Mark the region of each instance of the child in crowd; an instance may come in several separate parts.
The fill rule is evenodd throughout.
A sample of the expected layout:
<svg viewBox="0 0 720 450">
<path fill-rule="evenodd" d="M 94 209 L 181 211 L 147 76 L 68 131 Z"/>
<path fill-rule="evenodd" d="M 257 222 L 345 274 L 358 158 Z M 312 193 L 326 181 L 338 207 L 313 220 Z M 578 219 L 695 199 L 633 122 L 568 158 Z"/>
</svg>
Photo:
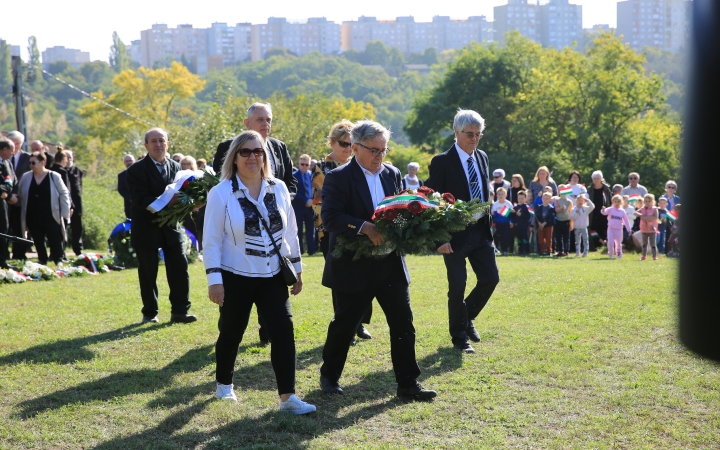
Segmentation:
<svg viewBox="0 0 720 450">
<path fill-rule="evenodd" d="M 576 257 L 580 255 L 581 243 L 583 248 L 582 257 L 587 257 L 589 245 L 588 227 L 590 222 L 589 216 L 596 206 L 588 199 L 585 194 L 579 194 L 576 199 L 576 205 L 570 213 L 570 219 L 574 221 L 575 251 Z"/>
<path fill-rule="evenodd" d="M 556 256 L 568 256 L 570 244 L 570 213 L 572 209 L 572 203 L 568 197 L 572 192 L 572 187 L 569 185 L 560 185 L 558 188 L 560 195 L 554 198 L 554 206 L 556 214 L 556 220 L 554 226 L 554 236 Z"/>
<path fill-rule="evenodd" d="M 543 188 L 540 195 L 534 197 L 533 201 L 534 209 L 542 205 L 542 194 L 549 192 L 553 196 L 552 186 L 547 185 Z M 538 234 L 540 230 L 536 228 L 532 233 L 533 247 L 532 247 L 536 253 L 540 253 L 538 244 L 539 240 Z"/>
<path fill-rule="evenodd" d="M 542 204 L 535 207 L 536 222 L 538 228 L 537 235 L 539 256 L 549 256 L 552 252 L 552 238 L 553 228 L 555 221 L 555 209 L 551 206 L 552 196 L 552 192 L 543 192 L 542 197 Z"/>
<path fill-rule="evenodd" d="M 529 253 L 529 243 L 528 234 L 530 227 L 531 220 L 534 215 L 534 211 L 533 206 L 529 203 L 527 203 L 527 195 L 525 191 L 518 191 L 516 195 L 517 195 L 518 202 L 511 217 L 512 221 L 511 225 L 518 242 L 518 252 L 520 256 L 527 256 Z"/>
<path fill-rule="evenodd" d="M 640 219 L 640 231 L 642 235 L 642 253 L 641 260 L 645 260 L 647 253 L 647 246 L 650 245 L 652 250 L 653 260 L 657 260 L 657 250 L 656 245 L 658 225 L 658 210 L 655 206 L 655 198 L 653 194 L 648 193 L 643 198 L 643 207 L 639 210 L 635 212 L 635 216 Z"/>
<path fill-rule="evenodd" d="M 608 217 L 607 241 L 609 258 L 614 260 L 616 253 L 618 259 L 622 259 L 622 244 L 621 240 L 623 235 L 623 224 L 628 231 L 632 228 L 626 212 L 622 207 L 623 201 L 623 197 L 619 195 L 612 196 L 612 206 L 608 208 L 603 206 L 601 210 L 602 214 Z"/>
<path fill-rule="evenodd" d="M 667 255 L 673 257 L 680 256 L 680 216 L 681 204 L 677 203 L 672 210 L 677 217 L 670 225 L 670 235 L 667 241 Z"/>
<path fill-rule="evenodd" d="M 622 203 L 622 208 L 626 213 L 631 223 L 634 227 L 635 213 L 637 209 L 634 204 L 630 204 L 629 199 L 629 195 L 622 195 L 623 202 Z M 622 243 L 628 246 L 633 245 L 631 236 L 630 229 L 623 229 L 622 238 Z"/>
<path fill-rule="evenodd" d="M 495 226 L 496 231 L 495 231 L 500 243 L 500 248 L 502 256 L 507 256 L 510 244 L 511 215 L 513 211 L 513 204 L 506 200 L 507 194 L 507 190 L 503 187 L 498 187 L 495 193 L 497 199 L 492 206 L 493 221 Z"/>
<path fill-rule="evenodd" d="M 668 200 L 664 197 L 660 197 L 658 200 L 658 214 L 659 222 L 658 226 L 657 245 L 658 249 L 661 254 L 665 254 L 665 243 L 667 235 L 666 233 L 668 220 L 667 215 Z"/>
</svg>

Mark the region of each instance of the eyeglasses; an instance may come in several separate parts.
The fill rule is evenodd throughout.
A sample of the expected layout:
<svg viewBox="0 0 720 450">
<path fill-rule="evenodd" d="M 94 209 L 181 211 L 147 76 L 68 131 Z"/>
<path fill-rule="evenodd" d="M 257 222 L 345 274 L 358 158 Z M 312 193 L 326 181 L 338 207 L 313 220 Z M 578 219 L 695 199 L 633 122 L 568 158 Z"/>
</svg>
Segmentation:
<svg viewBox="0 0 720 450">
<path fill-rule="evenodd" d="M 498 175 L 493 175 L 493 177 L 494 179 L 501 178 L 503 177 Z"/>
<path fill-rule="evenodd" d="M 307 163 L 301 163 L 298 165 L 303 166 L 309 166 L 309 164 Z"/>
<path fill-rule="evenodd" d="M 464 132 L 463 130 L 462 134 L 471 139 L 475 138 L 480 139 L 483 135 L 483 133 L 478 133 Z"/>
<path fill-rule="evenodd" d="M 29 161 L 29 165 L 33 165 L 38 164 L 40 163 L 36 161 Z"/>
<path fill-rule="evenodd" d="M 341 141 L 337 141 L 338 145 L 343 148 L 347 148 L 351 146 L 352 144 L 349 142 Z"/>
<path fill-rule="evenodd" d="M 238 150 L 238 154 L 243 157 L 247 158 L 252 154 L 254 154 L 256 158 L 260 158 L 260 157 L 264 156 L 264 149 L 262 148 L 248 149 L 250 148 L 242 148 Z"/>
<path fill-rule="evenodd" d="M 636 180 L 640 178 L 637 177 L 629 177 L 629 180 Z"/>
<path fill-rule="evenodd" d="M 389 153 L 389 149 L 387 148 L 382 149 L 370 148 L 362 144 L 358 143 L 357 144 L 366 149 L 371 153 L 373 157 L 377 157 L 379 155 L 385 156 Z"/>
<path fill-rule="evenodd" d="M 676 186 L 666 186 L 666 189 L 676 189 Z"/>
</svg>

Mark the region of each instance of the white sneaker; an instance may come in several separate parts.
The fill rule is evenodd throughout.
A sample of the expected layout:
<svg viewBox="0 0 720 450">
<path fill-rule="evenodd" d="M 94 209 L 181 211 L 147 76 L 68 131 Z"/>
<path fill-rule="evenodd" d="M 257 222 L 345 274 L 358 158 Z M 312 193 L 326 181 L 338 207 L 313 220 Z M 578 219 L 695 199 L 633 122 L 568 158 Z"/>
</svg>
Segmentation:
<svg viewBox="0 0 720 450">
<path fill-rule="evenodd" d="M 297 397 L 293 393 L 286 401 L 280 401 L 279 411 L 284 412 L 289 412 L 296 415 L 300 415 L 315 412 L 317 407 L 308 403 L 304 402 Z"/>
<path fill-rule="evenodd" d="M 218 399 L 223 400 L 237 402 L 237 398 L 233 390 L 234 384 L 226 385 L 218 383 L 217 382 L 216 395 Z"/>
</svg>

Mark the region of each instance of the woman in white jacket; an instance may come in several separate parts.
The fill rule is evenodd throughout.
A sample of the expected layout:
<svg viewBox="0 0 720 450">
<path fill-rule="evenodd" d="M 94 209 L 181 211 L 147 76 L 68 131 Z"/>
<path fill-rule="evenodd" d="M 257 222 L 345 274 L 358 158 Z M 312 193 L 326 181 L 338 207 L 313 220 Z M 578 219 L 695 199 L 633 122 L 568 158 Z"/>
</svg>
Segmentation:
<svg viewBox="0 0 720 450">
<path fill-rule="evenodd" d="M 302 269 L 296 223 L 288 189 L 283 182 L 272 177 L 263 138 L 256 131 L 245 131 L 233 140 L 222 167 L 221 182 L 209 192 L 204 224 L 203 255 L 208 281 L 209 299 L 220 306 L 220 331 L 216 346 L 216 394 L 219 399 L 236 401 L 232 380 L 236 356 L 254 303 L 263 316 L 271 338 L 271 358 L 280 397 L 280 410 L 297 414 L 304 414 L 315 411 L 315 407 L 294 396 L 296 359 L 294 334 L 288 289 L 280 272 L 279 257 L 274 249 L 278 247 L 282 256 L 288 256 L 298 275 L 298 282 L 289 290 L 294 296 L 302 291 Z M 269 230 L 262 223 L 268 224 Z"/>
<path fill-rule="evenodd" d="M 26 237 L 26 230 L 31 234 L 37 251 L 39 263 L 45 265 L 51 260 L 56 264 L 61 262 L 63 255 L 62 243 L 67 240 L 63 219 L 68 220 L 70 216 L 70 205 L 69 192 L 62 179 L 58 173 L 46 169 L 46 155 L 41 152 L 35 152 L 30 155 L 29 162 L 31 170 L 23 175 L 18 185 L 18 194 L 21 204 L 21 235 Z M 49 258 L 45 245 L 46 237 L 50 247 L 50 253 Z"/>
</svg>

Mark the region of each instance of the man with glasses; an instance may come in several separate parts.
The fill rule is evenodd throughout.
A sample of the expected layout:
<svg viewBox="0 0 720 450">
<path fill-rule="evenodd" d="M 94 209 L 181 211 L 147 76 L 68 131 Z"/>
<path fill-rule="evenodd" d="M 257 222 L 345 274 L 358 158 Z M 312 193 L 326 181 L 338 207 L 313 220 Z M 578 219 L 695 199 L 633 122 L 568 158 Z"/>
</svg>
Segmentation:
<svg viewBox="0 0 720 450">
<path fill-rule="evenodd" d="M 474 326 L 473 322 L 485 306 L 499 281 L 499 277 L 493 242 L 491 215 L 481 214 L 476 223 L 462 231 L 453 234 L 450 242 L 444 243 L 437 249 L 443 256 L 447 271 L 449 289 L 448 294 L 449 329 L 454 348 L 468 354 L 476 352 L 468 341 L 479 342 L 481 337 Z M 484 119 L 476 112 L 471 110 L 458 110 L 453 123 L 456 141 L 450 149 L 434 157 L 429 168 L 430 176 L 426 182 L 427 186 L 441 193 L 450 192 L 459 200 L 468 201 L 478 198 L 481 202 L 493 201 L 494 195 L 493 187 L 488 178 L 489 168 L 487 153 L 477 148 L 485 127 Z M 477 284 L 465 298 L 467 278 L 466 259 L 469 261 L 477 279 Z"/>
<path fill-rule="evenodd" d="M 142 312 L 143 316 L 142 323 L 158 322 L 158 289 L 157 284 L 158 262 L 158 249 L 162 249 L 170 292 L 169 297 L 171 305 L 171 322 L 191 323 L 197 320 L 196 316 L 187 314 L 191 304 L 189 298 L 189 280 L 188 263 L 183 246 L 182 231 L 176 224 L 161 226 L 153 222 L 157 212 L 151 205 L 165 190 L 166 186 L 173 181 L 177 172 L 181 170 L 179 164 L 168 157 L 169 144 L 167 132 L 159 128 L 154 128 L 145 133 L 145 146 L 148 152 L 146 156 L 127 168 L 127 181 L 132 199 L 132 224 L 131 243 L 137 254 L 140 291 L 143 304 Z M 179 201 L 177 192 L 167 206 L 171 205 Z"/>
<path fill-rule="evenodd" d="M 628 195 L 639 194 L 641 198 L 648 193 L 647 189 L 643 186 L 639 184 L 640 177 L 638 173 L 632 171 L 628 176 L 629 185 L 623 188 L 620 195 Z"/>
<path fill-rule="evenodd" d="M 352 252 L 345 252 L 339 259 L 332 255 L 338 235 L 358 239 L 369 239 L 377 246 L 383 241 L 371 218 L 377 205 L 384 197 L 398 194 L 402 189 L 402 179 L 398 169 L 383 162 L 391 132 L 377 122 L 367 120 L 356 123 L 350 134 L 355 159 L 326 174 L 322 190 L 322 220 L 325 230 L 331 235 L 322 284 L 332 289 L 335 301 L 335 314 L 329 326 L 323 352 L 320 382 L 323 392 L 330 394 L 343 394 L 339 382 L 346 360 L 351 341 L 373 299 L 377 299 L 385 314 L 390 331 L 391 356 L 397 385 L 397 396 L 427 401 L 437 396 L 435 391 L 424 389 L 417 381 L 420 372 L 415 355 L 415 332 L 408 288 L 410 280 L 404 257 L 393 251 L 381 259 L 361 258 L 354 260 Z"/>
<path fill-rule="evenodd" d="M 316 251 L 313 220 L 311 175 L 310 168 L 310 157 L 306 154 L 302 154 L 299 159 L 299 169 L 294 170 L 293 175 L 297 184 L 297 192 L 295 197 L 292 201 L 292 205 L 295 213 L 300 244 L 300 254 L 304 253 L 303 237 L 303 226 L 305 230 L 305 242 L 307 245 L 308 255 L 313 255 Z"/>
</svg>

